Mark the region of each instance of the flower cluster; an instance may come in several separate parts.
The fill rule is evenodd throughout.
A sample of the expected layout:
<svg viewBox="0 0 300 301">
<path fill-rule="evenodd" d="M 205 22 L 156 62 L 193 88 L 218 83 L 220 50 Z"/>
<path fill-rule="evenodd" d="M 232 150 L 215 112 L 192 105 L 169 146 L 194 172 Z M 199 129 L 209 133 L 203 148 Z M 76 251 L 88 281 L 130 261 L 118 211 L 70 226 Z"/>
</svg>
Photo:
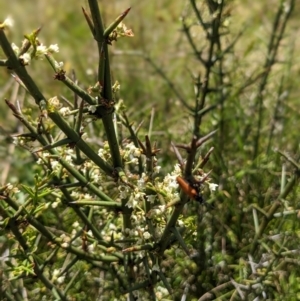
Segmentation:
<svg viewBox="0 0 300 301">
<path fill-rule="evenodd" d="M 130 164 L 130 163 L 134 164 L 138 164 L 138 159 L 141 155 L 141 149 L 137 148 L 132 142 L 125 145 L 125 146 L 123 150 L 121 150 L 121 154 L 125 164 Z"/>
<path fill-rule="evenodd" d="M 0 25 L 0 29 L 3 29 L 8 28 L 13 26 L 14 22 L 14 21 L 11 17 L 7 17 L 2 24 L 1 22 Z"/>
<path fill-rule="evenodd" d="M 32 59 L 43 59 L 46 54 L 55 53 L 59 52 L 59 48 L 57 44 L 53 44 L 48 47 L 39 42 L 37 38 L 36 39 L 37 45 L 33 46 L 31 45 L 27 51 L 24 54 L 22 50 L 26 48 L 26 44 L 28 44 L 28 40 L 24 40 L 22 45 L 21 48 L 19 47 L 14 43 L 11 45 L 14 52 L 19 58 L 23 65 L 29 65 Z"/>
<path fill-rule="evenodd" d="M 117 27 L 109 36 L 108 42 L 111 43 L 113 41 L 117 41 L 118 38 L 123 37 L 133 37 L 134 35 L 133 31 L 130 29 L 128 29 L 126 25 L 122 22 L 120 23 L 119 23 Z"/>
<path fill-rule="evenodd" d="M 133 31 L 130 29 L 128 29 L 126 25 L 122 22 L 117 26 L 116 31 L 117 33 L 117 37 L 122 37 L 126 36 L 129 37 L 133 37 L 134 35 Z"/>
</svg>

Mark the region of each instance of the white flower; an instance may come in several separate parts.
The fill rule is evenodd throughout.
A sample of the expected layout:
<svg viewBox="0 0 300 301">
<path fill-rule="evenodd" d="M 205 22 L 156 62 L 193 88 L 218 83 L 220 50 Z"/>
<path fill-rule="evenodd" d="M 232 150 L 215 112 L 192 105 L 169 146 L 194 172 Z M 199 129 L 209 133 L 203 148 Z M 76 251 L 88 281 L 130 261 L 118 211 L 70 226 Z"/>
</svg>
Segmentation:
<svg viewBox="0 0 300 301">
<path fill-rule="evenodd" d="M 7 192 L 18 193 L 19 191 L 20 190 L 16 187 L 15 187 L 10 183 L 9 182 L 6 186 L 6 188 Z"/>
<path fill-rule="evenodd" d="M 12 137 L 13 141 L 13 144 L 18 145 L 18 137 Z"/>
<path fill-rule="evenodd" d="M 44 161 L 40 158 L 35 162 L 40 165 L 44 163 Z"/>
<path fill-rule="evenodd" d="M 177 220 L 178 225 L 181 227 L 183 227 L 184 226 L 184 222 L 181 220 Z"/>
<path fill-rule="evenodd" d="M 74 227 L 72 228 L 78 228 L 79 226 L 79 222 L 77 221 L 75 221 L 72 226 Z"/>
<path fill-rule="evenodd" d="M 52 204 L 52 208 L 56 208 L 58 206 L 58 202 L 53 202 Z"/>
<path fill-rule="evenodd" d="M 130 159 L 132 160 L 125 163 L 127 164 L 133 164 L 137 165 L 138 163 L 138 159 L 137 158 L 132 158 L 134 159 Z"/>
<path fill-rule="evenodd" d="M 92 68 L 88 68 L 87 70 L 86 68 L 86 74 L 89 75 L 93 75 L 94 74 L 94 70 Z"/>
<path fill-rule="evenodd" d="M 65 158 L 65 162 L 66 160 L 72 167 L 73 165 L 73 160 L 71 155 L 67 155 Z"/>
<path fill-rule="evenodd" d="M 181 169 L 179 164 L 177 163 L 174 167 L 174 171 L 171 173 L 174 174 L 177 176 L 181 174 Z"/>
<path fill-rule="evenodd" d="M 57 44 L 53 44 L 49 46 L 47 50 L 49 50 L 47 51 L 51 53 L 58 52 L 59 52 L 59 48 Z"/>
<path fill-rule="evenodd" d="M 103 149 L 99 149 L 98 154 L 99 157 L 104 158 L 105 158 L 105 153 Z"/>
<path fill-rule="evenodd" d="M 149 232 L 147 231 L 143 233 L 144 240 L 145 239 L 147 240 L 150 239 L 151 236 Z"/>
<path fill-rule="evenodd" d="M 218 184 L 212 183 L 208 183 L 209 187 L 209 188 L 211 192 L 216 190 L 216 187 L 218 187 Z"/>
<path fill-rule="evenodd" d="M 90 253 L 94 253 L 95 247 L 92 243 L 91 245 L 88 245 L 88 252 Z"/>
<path fill-rule="evenodd" d="M 71 197 L 75 199 L 79 198 L 80 196 L 81 195 L 77 192 L 73 190 L 71 193 Z"/>
<path fill-rule="evenodd" d="M 164 183 L 168 184 L 168 186 L 170 189 L 174 189 L 174 190 L 178 188 L 178 184 L 176 180 L 176 177 L 172 175 L 171 177 L 171 175 L 167 175 L 164 180 Z"/>
<path fill-rule="evenodd" d="M 41 44 L 42 45 L 37 46 L 36 53 L 35 52 L 35 57 L 38 58 L 43 59 L 45 54 L 47 53 L 47 49 L 46 46 Z"/>
<path fill-rule="evenodd" d="M 14 193 L 18 193 L 21 191 L 17 188 L 19 187 L 14 187 L 11 191 Z"/>
<path fill-rule="evenodd" d="M 88 107 L 88 111 L 92 113 L 92 114 L 95 113 L 95 112 L 97 108 L 95 105 L 92 105 Z"/>
<path fill-rule="evenodd" d="M 126 199 L 129 193 L 129 189 L 128 187 L 124 185 L 120 185 L 118 188 L 118 189 L 120 192 L 120 198 L 122 199 Z"/>
<path fill-rule="evenodd" d="M 53 109 L 60 109 L 62 105 L 61 104 L 57 96 L 53 96 L 55 97 L 49 98 L 47 102 L 49 106 L 53 107 Z"/>
<path fill-rule="evenodd" d="M 166 205 L 161 205 L 159 206 L 158 207 L 161 212 L 164 212 L 166 209 Z"/>
<path fill-rule="evenodd" d="M 158 165 L 156 166 L 155 166 L 153 170 L 155 171 L 153 172 L 159 173 L 159 172 L 161 168 L 162 167 Z"/>
<path fill-rule="evenodd" d="M 14 21 L 11 17 L 7 17 L 4 21 L 0 26 L 0 28 L 4 28 L 11 27 L 14 25 Z"/>
<path fill-rule="evenodd" d="M 150 210 L 147 212 L 147 218 L 152 219 L 154 217 L 156 217 L 162 214 L 163 212 L 164 211 L 160 210 L 160 208 L 154 208 Z"/>
<path fill-rule="evenodd" d="M 115 226 L 113 223 L 110 223 L 109 225 L 109 229 L 112 230 L 117 230 L 116 224 Z"/>
<path fill-rule="evenodd" d="M 84 193 L 84 199 L 93 199 L 93 198 L 90 194 L 86 193 L 85 195 Z"/>
<path fill-rule="evenodd" d="M 70 155 L 74 155 L 74 150 L 71 148 L 69 148 L 65 150 L 65 153 Z"/>
<path fill-rule="evenodd" d="M 164 295 L 165 296 L 167 296 L 169 293 L 167 289 L 161 286 L 158 286 L 157 289 L 157 291 Z"/>
<path fill-rule="evenodd" d="M 145 193 L 141 192 L 136 189 L 131 195 L 130 199 L 129 200 L 126 205 L 127 207 L 131 208 L 135 208 L 138 204 L 141 200 L 142 201 L 145 195 Z"/>
<path fill-rule="evenodd" d="M 146 180 L 146 174 L 144 173 L 142 173 L 141 177 L 137 182 L 138 188 L 141 189 L 145 188 L 146 184 L 145 178 Z"/>
<path fill-rule="evenodd" d="M 8 182 L 7 187 L 8 190 L 12 190 L 13 188 L 13 186 L 10 182 L 9 184 Z"/>
<path fill-rule="evenodd" d="M 62 243 L 61 246 L 63 248 L 68 248 L 69 247 L 69 243 L 65 242 L 66 243 Z"/>
<path fill-rule="evenodd" d="M 152 203 L 150 204 L 154 203 L 155 199 L 156 199 L 156 195 L 147 195 L 146 197 L 148 202 Z"/>
<path fill-rule="evenodd" d="M 132 197 L 130 199 L 126 204 L 127 207 L 130 208 L 135 208 L 137 206 L 138 202 L 137 200 Z"/>
<path fill-rule="evenodd" d="M 94 182 L 98 183 L 101 179 L 101 175 L 98 173 L 99 172 L 94 170 L 91 174 L 91 179 L 93 179 L 93 183 Z"/>
<path fill-rule="evenodd" d="M 177 187 L 178 189 L 178 184 L 176 180 L 177 176 L 172 173 L 172 175 L 168 174 L 165 177 L 163 181 L 161 189 L 164 189 L 168 195 L 168 198 L 175 198 Z"/>
<path fill-rule="evenodd" d="M 59 275 L 60 271 L 59 269 L 54 269 L 53 273 L 53 277 L 55 277 Z"/>
<path fill-rule="evenodd" d="M 70 114 L 70 108 L 68 107 L 62 107 L 59 111 L 59 112 L 62 116 L 66 116 Z"/>
<path fill-rule="evenodd" d="M 118 81 L 116 81 L 112 87 L 112 89 L 114 93 L 118 92 L 120 89 L 120 85 Z"/>
<path fill-rule="evenodd" d="M 55 160 L 51 160 L 51 166 L 54 171 L 56 168 L 56 171 L 59 171 L 59 166 L 60 168 L 59 162 Z"/>
<path fill-rule="evenodd" d="M 135 229 L 131 229 L 129 232 L 129 236 L 134 237 L 138 237 L 139 234 L 137 230 Z"/>
<path fill-rule="evenodd" d="M 135 147 L 135 146 L 132 142 L 128 144 L 127 144 L 125 148 L 129 150 L 130 154 L 135 155 L 133 156 L 139 157 L 141 154 L 141 150 L 139 148 Z"/>
<path fill-rule="evenodd" d="M 56 69 L 63 68 L 64 64 L 63 62 L 55 62 L 55 67 Z"/>
<path fill-rule="evenodd" d="M 42 155 L 44 158 L 48 158 L 50 155 L 51 154 L 47 152 L 43 152 Z"/>
<path fill-rule="evenodd" d="M 27 53 L 22 54 L 19 58 L 22 60 L 23 64 L 23 65 L 27 65 L 29 64 L 31 60 L 31 56 L 30 54 L 26 52 Z"/>
<path fill-rule="evenodd" d="M 64 282 L 65 278 L 65 276 L 62 276 L 57 278 L 57 283 L 62 284 Z"/>
<path fill-rule="evenodd" d="M 138 201 L 139 200 L 143 200 L 143 198 L 145 195 L 146 194 L 137 190 L 135 192 L 134 190 L 133 196 L 134 194 L 134 198 Z"/>
</svg>

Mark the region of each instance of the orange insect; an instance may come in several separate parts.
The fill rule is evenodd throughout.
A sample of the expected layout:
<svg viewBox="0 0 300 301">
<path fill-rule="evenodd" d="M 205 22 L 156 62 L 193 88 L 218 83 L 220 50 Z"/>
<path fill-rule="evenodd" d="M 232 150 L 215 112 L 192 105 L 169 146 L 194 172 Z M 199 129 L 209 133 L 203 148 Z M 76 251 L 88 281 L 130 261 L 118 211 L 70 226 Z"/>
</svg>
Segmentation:
<svg viewBox="0 0 300 301">
<path fill-rule="evenodd" d="M 200 193 L 197 188 L 194 187 L 188 182 L 184 179 L 181 177 L 179 176 L 176 178 L 177 182 L 184 193 L 186 193 L 190 198 L 200 202 L 201 204 L 203 201 L 203 199 Z"/>
</svg>

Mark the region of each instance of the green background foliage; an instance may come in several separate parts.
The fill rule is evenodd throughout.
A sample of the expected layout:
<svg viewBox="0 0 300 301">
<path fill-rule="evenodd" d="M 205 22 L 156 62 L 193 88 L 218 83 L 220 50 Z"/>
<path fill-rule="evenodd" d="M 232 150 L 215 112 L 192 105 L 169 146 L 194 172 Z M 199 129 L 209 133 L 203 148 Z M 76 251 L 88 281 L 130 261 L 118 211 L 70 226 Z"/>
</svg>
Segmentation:
<svg viewBox="0 0 300 301">
<path fill-rule="evenodd" d="M 178 247 L 167 250 L 163 264 L 176 300 L 180 300 L 187 282 L 192 286 L 188 300 L 197 300 L 207 292 L 213 292 L 214 296 L 207 300 L 239 300 L 238 290 L 231 287 L 223 290 L 220 286 L 229 283 L 232 278 L 245 286 L 260 283 L 247 291 L 248 301 L 267 293 L 270 300 L 298 300 L 299 261 L 295 255 L 299 249 L 299 190 L 297 184 L 299 153 L 299 135 L 298 131 L 300 87 L 298 81 L 300 71 L 299 52 L 299 20 L 300 6 L 297 2 L 278 48 L 275 63 L 264 83 L 266 60 L 276 14 L 280 1 L 226 1 L 223 23 L 222 50 L 238 38 L 219 65 L 222 75 L 215 70 L 210 76 L 210 84 L 217 90 L 207 95 L 205 106 L 213 108 L 203 118 L 199 134 L 204 135 L 217 128 L 217 135 L 200 149 L 200 156 L 204 156 L 211 146 L 215 148 L 206 168 L 212 170 L 211 179 L 219 185 L 217 192 L 211 193 L 207 190 L 204 194 L 207 201 L 213 204 L 212 208 L 193 203 L 185 210 L 186 242 L 189 248 L 200 252 L 201 258 L 191 259 Z M 99 1 L 106 26 L 127 8 L 133 7 L 125 20 L 127 27 L 133 29 L 134 38 L 121 40 L 110 46 L 113 83 L 117 79 L 121 85 L 119 96 L 125 102 L 131 121 L 137 124 L 144 120 L 139 136 L 143 138 L 148 132 L 151 121 L 151 113 L 154 118 L 151 138 L 161 150 L 158 161 L 164 175 L 171 171 L 176 161 L 176 157 L 170 146 L 171 141 L 178 143 L 189 143 L 193 134 L 194 118 L 182 103 L 181 98 L 191 107 L 195 102 L 195 85 L 198 74 L 204 82 L 205 68 L 197 58 L 185 35 L 182 24 L 182 17 L 191 29 L 192 38 L 198 49 L 206 53 L 208 46 L 205 31 L 199 26 L 188 1 L 175 0 L 127 1 Z M 24 34 L 43 26 L 39 39 L 47 45 L 59 43 L 60 51 L 55 58 L 63 63 L 68 74 L 74 69 L 81 86 L 86 88 L 96 80 L 98 54 L 95 43 L 79 6 L 88 7 L 87 1 L 24 1 L 0 1 L 1 20 L 10 15 L 15 21 L 14 28 L 7 33 L 10 41 L 20 44 Z M 17 132 L 19 125 L 1 99 L 0 106 L 1 143 L 0 147 L 1 165 L 3 170 L 1 185 L 8 182 L 33 186 L 35 172 L 39 170 L 30 154 L 12 145 L 10 135 Z M 45 60 L 31 64 L 28 69 L 47 98 L 60 95 L 72 100 L 72 93 L 65 87 L 53 79 L 54 73 Z M 7 70 L 0 68 L 0 98 L 21 99 L 29 113 L 35 113 L 34 101 L 18 89 Z M 93 283 L 94 271 L 89 271 L 88 277 L 72 287 L 70 294 L 76 300 L 94 300 L 98 292 Z M 61 212 L 54 210 L 44 221 L 53 228 Z M 56 224 L 66 232 L 70 231 L 73 220 L 69 215 L 69 224 L 62 221 Z M 295 184 L 289 193 L 281 197 L 284 190 L 295 176 Z M 103 287 L 108 291 L 117 284 L 110 277 Z M 256 242 L 255 237 L 265 219 L 269 222 Z M 270 209 L 277 201 L 281 203 L 274 214 L 269 216 Z M 93 288 L 88 299 L 86 293 L 79 291 L 85 287 Z M 199 9 L 205 11 L 205 1 L 197 1 Z M 255 273 L 249 268 L 251 262 L 256 264 Z M 89 141 L 98 146 L 97 137 Z M 95 126 L 97 130 L 102 131 L 100 124 Z M 59 269 L 59 260 L 53 262 Z M 258 98 L 263 97 L 260 108 Z M 281 156 L 277 150 L 289 155 Z M 108 294 L 106 301 L 114 297 Z"/>
</svg>

